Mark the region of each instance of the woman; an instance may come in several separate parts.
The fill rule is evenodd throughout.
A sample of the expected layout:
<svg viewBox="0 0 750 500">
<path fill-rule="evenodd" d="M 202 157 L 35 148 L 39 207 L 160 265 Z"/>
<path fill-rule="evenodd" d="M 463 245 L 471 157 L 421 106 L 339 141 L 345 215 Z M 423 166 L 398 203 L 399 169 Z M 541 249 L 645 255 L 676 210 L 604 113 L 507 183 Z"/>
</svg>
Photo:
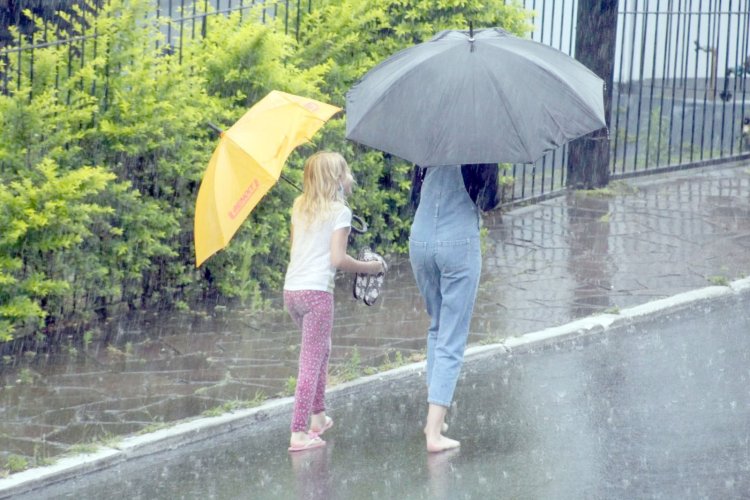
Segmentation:
<svg viewBox="0 0 750 500">
<path fill-rule="evenodd" d="M 416 281 L 431 320 L 427 340 L 427 366 L 428 412 L 425 429 L 427 452 L 438 452 L 458 447 L 460 442 L 443 436 L 445 416 L 451 403 L 461 367 L 481 271 L 480 229 L 481 215 L 476 200 L 485 210 L 497 205 L 497 165 L 458 165 L 426 168 L 420 183 L 418 175 L 414 190 L 419 190 L 419 201 L 411 229 L 409 245 L 410 260 Z"/>
</svg>

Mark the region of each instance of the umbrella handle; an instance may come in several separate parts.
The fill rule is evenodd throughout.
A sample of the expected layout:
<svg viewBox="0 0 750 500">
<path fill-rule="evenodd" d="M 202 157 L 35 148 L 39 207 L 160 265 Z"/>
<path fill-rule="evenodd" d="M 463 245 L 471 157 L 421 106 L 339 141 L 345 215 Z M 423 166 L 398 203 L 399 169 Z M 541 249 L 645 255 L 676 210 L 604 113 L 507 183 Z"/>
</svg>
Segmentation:
<svg viewBox="0 0 750 500">
<path fill-rule="evenodd" d="M 219 127 L 213 123 L 207 120 L 206 125 L 213 130 L 219 135 L 223 134 L 223 130 Z"/>
<path fill-rule="evenodd" d="M 351 227 L 353 232 L 359 234 L 365 234 L 368 230 L 368 226 L 366 222 L 361 218 L 355 214 L 352 214 L 352 223 Z M 356 225 L 354 224 L 356 221 Z"/>
</svg>

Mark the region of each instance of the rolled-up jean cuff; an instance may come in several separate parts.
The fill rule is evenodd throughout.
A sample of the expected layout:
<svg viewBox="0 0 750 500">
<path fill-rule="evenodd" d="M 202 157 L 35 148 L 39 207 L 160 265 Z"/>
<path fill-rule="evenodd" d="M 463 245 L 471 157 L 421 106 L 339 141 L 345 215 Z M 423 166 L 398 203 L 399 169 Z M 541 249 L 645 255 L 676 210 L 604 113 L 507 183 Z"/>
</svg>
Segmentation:
<svg viewBox="0 0 750 500">
<path fill-rule="evenodd" d="M 445 407 L 450 409 L 451 403 L 440 402 L 435 400 L 429 399 L 428 397 L 428 402 L 427 403 Z"/>
</svg>

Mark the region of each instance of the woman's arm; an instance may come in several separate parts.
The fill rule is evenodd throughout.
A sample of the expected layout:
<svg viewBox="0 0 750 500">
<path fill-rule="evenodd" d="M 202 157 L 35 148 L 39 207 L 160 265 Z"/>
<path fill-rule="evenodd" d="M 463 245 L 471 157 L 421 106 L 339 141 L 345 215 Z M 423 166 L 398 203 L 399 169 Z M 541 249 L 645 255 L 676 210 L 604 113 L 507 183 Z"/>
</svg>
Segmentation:
<svg viewBox="0 0 750 500">
<path fill-rule="evenodd" d="M 361 261 L 354 258 L 347 254 L 348 237 L 350 228 L 346 227 L 335 230 L 331 238 L 331 265 L 340 270 L 348 272 L 376 274 L 384 271 L 384 265 L 379 261 Z"/>
</svg>

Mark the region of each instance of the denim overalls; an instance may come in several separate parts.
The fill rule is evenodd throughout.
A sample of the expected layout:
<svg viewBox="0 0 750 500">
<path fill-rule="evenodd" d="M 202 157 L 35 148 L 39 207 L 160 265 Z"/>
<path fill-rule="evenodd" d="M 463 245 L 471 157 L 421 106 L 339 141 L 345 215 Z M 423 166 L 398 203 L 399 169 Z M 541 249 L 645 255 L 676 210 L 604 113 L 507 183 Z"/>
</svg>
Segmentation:
<svg viewBox="0 0 750 500">
<path fill-rule="evenodd" d="M 461 367 L 480 276 L 482 262 L 479 237 L 480 219 L 479 210 L 465 189 L 460 166 L 428 167 L 421 189 L 420 200 L 411 229 L 409 246 L 410 260 L 417 285 L 425 301 L 427 311 L 431 319 L 427 342 L 427 382 L 429 403 L 450 407 Z"/>
</svg>

